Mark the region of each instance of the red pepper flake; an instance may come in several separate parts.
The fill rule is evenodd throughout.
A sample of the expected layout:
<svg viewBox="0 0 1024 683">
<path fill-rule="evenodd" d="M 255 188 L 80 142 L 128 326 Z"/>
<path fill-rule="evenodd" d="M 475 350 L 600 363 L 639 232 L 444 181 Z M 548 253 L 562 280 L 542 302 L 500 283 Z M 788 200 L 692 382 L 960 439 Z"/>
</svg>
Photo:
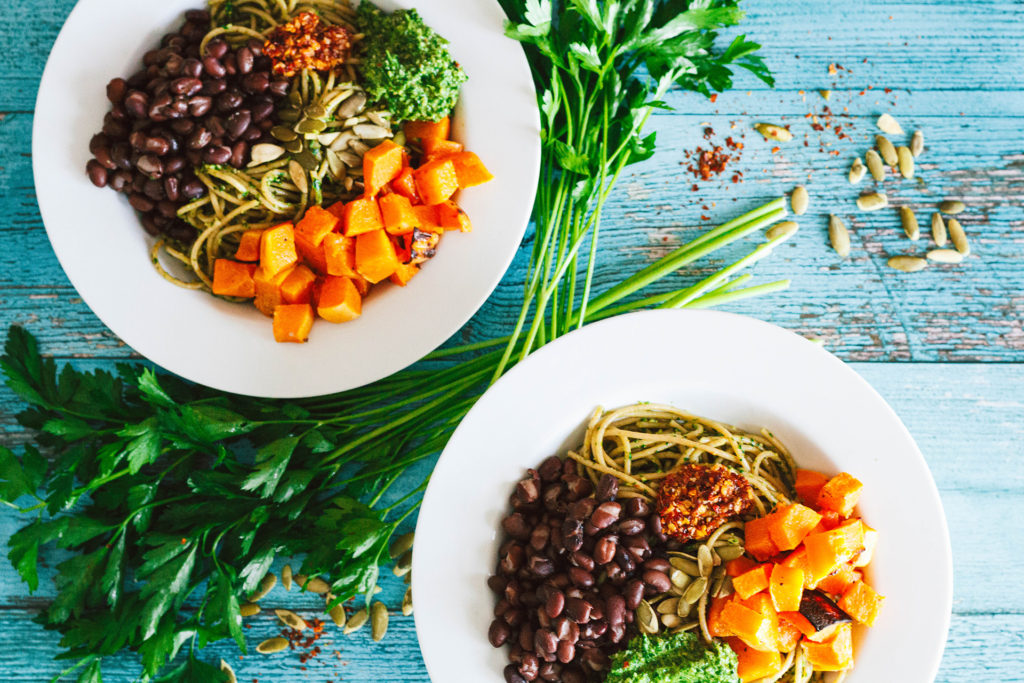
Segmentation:
<svg viewBox="0 0 1024 683">
<path fill-rule="evenodd" d="M 718 95 L 717 93 L 710 95 L 710 99 L 709 97 L 711 103 L 715 103 L 717 99 Z"/>
<path fill-rule="evenodd" d="M 773 153 L 774 154 L 779 152 L 780 151 L 780 147 L 778 146 L 776 146 L 771 148 L 771 153 Z"/>
</svg>

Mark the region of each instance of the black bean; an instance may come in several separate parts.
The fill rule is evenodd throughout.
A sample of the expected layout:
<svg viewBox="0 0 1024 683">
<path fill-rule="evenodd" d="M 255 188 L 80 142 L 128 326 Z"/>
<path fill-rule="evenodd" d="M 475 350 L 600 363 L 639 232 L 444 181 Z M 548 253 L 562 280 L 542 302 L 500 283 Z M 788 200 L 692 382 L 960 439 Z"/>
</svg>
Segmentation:
<svg viewBox="0 0 1024 683">
<path fill-rule="evenodd" d="M 590 481 L 573 473 L 564 477 L 567 488 L 568 495 L 570 500 L 577 500 L 590 495 L 593 490 L 593 486 Z"/>
<path fill-rule="evenodd" d="M 206 95 L 196 95 L 198 96 L 191 97 L 188 102 L 188 109 L 191 116 L 198 118 L 204 116 L 210 111 L 213 103 L 212 98 Z"/>
<path fill-rule="evenodd" d="M 627 609 L 631 611 L 636 609 L 643 597 L 644 589 L 644 583 L 639 579 L 632 579 L 626 584 L 623 595 Z"/>
<path fill-rule="evenodd" d="M 531 504 L 536 502 L 540 496 L 540 490 L 539 479 L 527 478 L 518 483 L 516 489 L 516 495 L 524 504 Z"/>
<path fill-rule="evenodd" d="M 95 157 L 95 159 L 100 165 L 109 170 L 114 170 L 118 167 L 111 155 L 111 150 L 105 143 L 103 146 L 97 147 L 93 153 Z"/>
<path fill-rule="evenodd" d="M 646 517 L 650 511 L 650 506 L 643 498 L 631 498 L 627 503 L 627 511 L 630 516 L 637 517 Z"/>
<path fill-rule="evenodd" d="M 545 603 L 545 611 L 548 616 L 553 619 L 559 616 L 563 611 L 565 604 L 565 595 L 560 590 L 554 589 L 549 591 Z"/>
<path fill-rule="evenodd" d="M 255 56 L 251 50 L 246 46 L 239 49 L 235 54 L 238 71 L 239 73 L 244 75 L 249 74 L 252 70 Z"/>
<path fill-rule="evenodd" d="M 669 590 L 672 585 L 671 581 L 666 573 L 660 571 L 650 570 L 645 570 L 642 576 L 644 583 L 651 587 L 658 593 L 663 593 Z"/>
<path fill-rule="evenodd" d="M 144 189 L 149 181 L 144 174 L 138 173 L 133 173 L 131 183 L 131 188 L 133 192 L 142 193 Z"/>
<path fill-rule="evenodd" d="M 508 664 L 503 671 L 503 675 L 506 683 L 526 683 L 525 679 L 519 674 L 517 667 L 513 664 Z"/>
<path fill-rule="evenodd" d="M 267 101 L 262 102 L 258 102 L 252 106 L 251 110 L 252 112 L 253 121 L 257 123 L 268 119 L 274 113 L 274 103 Z"/>
<path fill-rule="evenodd" d="M 562 539 L 564 548 L 569 552 L 573 552 L 583 547 L 583 525 L 579 521 L 567 518 L 564 522 L 562 528 Z"/>
<path fill-rule="evenodd" d="M 139 90 L 132 90 L 124 97 L 124 105 L 127 111 L 133 116 L 138 119 L 146 118 L 149 108 L 149 98 L 147 94 Z"/>
<path fill-rule="evenodd" d="M 186 165 L 186 160 L 181 156 L 170 156 L 164 159 L 164 171 L 165 175 L 170 174 L 176 174 L 183 170 Z"/>
<path fill-rule="evenodd" d="M 495 619 L 491 624 L 488 633 L 488 637 L 489 641 L 493 647 L 500 647 L 505 644 L 511 635 L 511 629 L 501 619 Z"/>
<path fill-rule="evenodd" d="M 554 573 L 555 569 L 553 561 L 545 556 L 535 555 L 528 561 L 528 570 L 535 576 L 541 578 L 545 578 Z"/>
<path fill-rule="evenodd" d="M 496 575 L 491 575 L 487 581 L 488 587 L 494 592 L 498 594 L 502 594 L 507 586 L 507 579 Z"/>
<path fill-rule="evenodd" d="M 218 116 L 208 116 L 205 121 L 206 126 L 215 137 L 219 138 L 225 136 L 226 130 L 224 120 Z"/>
<path fill-rule="evenodd" d="M 226 123 L 226 131 L 229 138 L 237 141 L 248 128 L 251 123 L 251 112 L 244 109 L 240 109 L 231 114 Z"/>
<path fill-rule="evenodd" d="M 244 141 L 237 141 L 231 148 L 231 153 L 230 164 L 236 168 L 243 168 L 248 154 L 248 144 Z"/>
<path fill-rule="evenodd" d="M 238 73 L 237 58 L 234 53 L 229 53 L 221 60 L 227 74 L 233 76 Z"/>
<path fill-rule="evenodd" d="M 121 104 L 124 100 L 128 88 L 127 83 L 124 78 L 113 78 L 108 84 L 106 88 L 106 93 L 109 100 L 113 105 Z"/>
<path fill-rule="evenodd" d="M 230 148 L 223 145 L 217 145 L 213 144 L 204 149 L 202 157 L 205 162 L 211 164 L 225 164 L 230 160 L 232 152 Z"/>
<path fill-rule="evenodd" d="M 150 199 L 144 195 L 140 194 L 131 194 L 128 201 L 135 210 L 145 213 L 152 211 L 156 204 Z"/>
<path fill-rule="evenodd" d="M 117 170 L 109 177 L 109 187 L 115 191 L 120 192 L 124 191 L 131 181 L 131 175 L 129 172 L 122 170 Z"/>
<path fill-rule="evenodd" d="M 599 539 L 595 544 L 593 553 L 594 561 L 599 565 L 605 565 L 612 561 L 614 557 L 618 538 L 614 535 L 610 535 Z"/>
<path fill-rule="evenodd" d="M 217 110 L 222 113 L 227 113 L 232 112 L 242 104 L 244 98 L 241 93 L 234 89 L 228 89 L 217 97 L 215 104 Z"/>
<path fill-rule="evenodd" d="M 169 140 L 165 138 L 157 136 L 153 136 L 149 137 L 146 137 L 143 144 L 142 150 L 158 156 L 162 156 L 168 153 L 171 149 L 171 144 Z"/>
<path fill-rule="evenodd" d="M 610 662 L 608 656 L 598 648 L 588 648 L 583 653 L 580 660 L 582 665 L 589 670 L 596 672 L 604 671 L 610 666 Z M 566 679 L 563 676 L 563 681 Z"/>
<path fill-rule="evenodd" d="M 203 68 L 208 75 L 215 79 L 220 79 L 224 77 L 227 72 L 224 65 L 220 60 L 212 55 L 210 55 L 203 59 Z"/>
<path fill-rule="evenodd" d="M 565 613 L 570 619 L 579 624 L 586 624 L 590 619 L 591 613 L 593 608 L 591 604 L 581 598 L 571 597 L 566 599 L 565 606 Z"/>
<path fill-rule="evenodd" d="M 561 678 L 562 683 L 585 683 L 585 677 L 583 673 L 573 669 L 564 671 Z"/>
<path fill-rule="evenodd" d="M 160 214 L 168 218 L 176 218 L 178 205 L 173 201 L 164 200 L 158 203 L 157 208 Z"/>
<path fill-rule="evenodd" d="M 539 652 L 548 653 L 554 652 L 558 644 L 558 640 L 554 633 L 548 629 L 539 629 L 535 632 L 534 639 L 535 650 Z"/>
<path fill-rule="evenodd" d="M 205 80 L 204 83 L 202 93 L 206 95 L 217 95 L 225 91 L 227 87 L 227 82 L 221 78 Z"/>
<path fill-rule="evenodd" d="M 278 98 L 286 96 L 290 90 L 291 84 L 289 80 L 277 80 L 270 83 L 269 91 L 272 95 L 278 97 Z"/>
<path fill-rule="evenodd" d="M 644 569 L 662 572 L 666 574 L 670 574 L 672 570 L 672 567 L 668 560 L 661 558 L 652 558 L 645 561 L 643 564 Z"/>
<path fill-rule="evenodd" d="M 164 177 L 164 194 L 170 202 L 178 202 L 180 198 L 179 187 L 180 180 L 177 177 L 168 175 Z"/>
<path fill-rule="evenodd" d="M 96 159 L 88 161 L 86 169 L 91 182 L 97 187 L 103 188 L 107 186 L 108 182 L 108 169 L 98 162 Z"/>
<path fill-rule="evenodd" d="M 252 143 L 256 142 L 264 137 L 264 132 L 257 126 L 253 124 L 242 137 L 242 140 Z"/>
<path fill-rule="evenodd" d="M 188 58 L 183 62 L 182 69 L 182 75 L 192 78 L 199 79 L 203 73 L 203 64 L 198 58 Z M 199 86 L 202 87 L 202 81 Z"/>
<path fill-rule="evenodd" d="M 204 126 L 200 125 L 193 132 L 189 137 L 186 144 L 190 149 L 197 150 L 202 149 L 208 145 L 212 140 L 213 136 Z"/>
<path fill-rule="evenodd" d="M 153 236 L 159 235 L 162 231 L 151 215 L 141 215 L 141 222 L 144 229 L 147 233 Z"/>
<path fill-rule="evenodd" d="M 511 537 L 521 540 L 525 540 L 530 537 L 531 531 L 524 517 L 521 513 L 516 512 L 503 519 L 502 523 L 502 528 Z"/>
<path fill-rule="evenodd" d="M 178 53 L 170 56 L 163 66 L 163 69 L 166 74 L 173 77 L 181 74 L 181 73 L 184 60 Z"/>
<path fill-rule="evenodd" d="M 562 462 L 560 458 L 556 456 L 550 456 L 542 462 L 538 468 L 538 473 L 541 479 L 545 482 L 555 481 L 561 474 Z"/>
<path fill-rule="evenodd" d="M 539 551 L 543 550 L 548 544 L 550 537 L 550 527 L 541 524 L 533 529 L 530 536 L 530 546 Z"/>
<path fill-rule="evenodd" d="M 569 506 L 568 511 L 569 516 L 576 520 L 583 521 L 588 519 L 593 512 L 596 506 L 596 501 L 592 498 L 587 497 L 576 501 Z"/>
<path fill-rule="evenodd" d="M 146 179 L 143 184 L 143 191 L 146 196 L 155 201 L 160 201 L 166 198 L 163 187 L 163 183 L 159 180 L 153 179 Z M 144 178 L 146 176 L 140 176 Z"/>
<path fill-rule="evenodd" d="M 622 509 L 620 504 L 616 502 L 604 502 L 599 505 L 590 517 L 590 522 L 598 529 L 602 529 L 606 528 L 615 522 L 620 516 Z"/>
<path fill-rule="evenodd" d="M 523 654 L 518 670 L 520 675 L 527 681 L 531 681 L 535 680 L 538 674 L 540 664 L 536 655 L 532 653 L 527 652 Z"/>
<path fill-rule="evenodd" d="M 171 82 L 170 87 L 171 92 L 178 95 L 190 96 L 198 94 L 202 88 L 203 84 L 200 78 L 187 77 L 178 78 Z"/>
<path fill-rule="evenodd" d="M 592 572 L 595 567 L 595 560 L 585 553 L 581 551 L 577 551 L 571 554 L 570 559 L 576 566 L 581 568 L 588 572 Z"/>
<path fill-rule="evenodd" d="M 599 481 L 595 495 L 598 501 L 602 502 L 613 501 L 617 497 L 619 488 L 619 480 L 614 476 L 610 474 L 604 474 Z"/>
<path fill-rule="evenodd" d="M 269 75 L 265 72 L 254 72 L 246 75 L 241 81 L 242 88 L 247 92 L 253 94 L 258 94 L 266 92 L 269 88 L 271 83 Z"/>
<path fill-rule="evenodd" d="M 215 38 L 208 43 L 206 47 L 206 55 L 207 55 L 216 59 L 220 59 L 226 55 L 229 49 L 227 42 L 220 38 Z"/>
<path fill-rule="evenodd" d="M 108 114 L 101 131 L 113 139 L 121 139 L 127 137 L 131 130 L 123 123 L 115 119 Z"/>
<path fill-rule="evenodd" d="M 619 523 L 618 528 L 623 535 L 634 536 L 643 532 L 646 526 L 645 522 L 641 519 L 634 518 L 630 518 Z"/>
<path fill-rule="evenodd" d="M 139 157 L 136 163 L 136 167 L 141 171 L 152 178 L 159 178 L 163 173 L 163 165 L 161 161 L 157 156 L 150 154 L 146 154 Z"/>
</svg>

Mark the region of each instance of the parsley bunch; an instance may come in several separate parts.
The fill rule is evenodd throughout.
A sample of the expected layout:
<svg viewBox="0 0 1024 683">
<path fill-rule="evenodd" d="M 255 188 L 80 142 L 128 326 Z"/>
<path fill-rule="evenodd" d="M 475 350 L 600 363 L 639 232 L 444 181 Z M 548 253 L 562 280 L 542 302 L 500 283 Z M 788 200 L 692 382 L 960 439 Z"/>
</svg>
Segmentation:
<svg viewBox="0 0 1024 683">
<path fill-rule="evenodd" d="M 460 420 L 490 383 L 537 347 L 589 321 L 644 307 L 704 307 L 785 288 L 787 281 L 740 288 L 751 276 L 736 273 L 771 252 L 776 238 L 696 284 L 636 299 L 633 295 L 715 251 L 771 224 L 786 213 L 780 198 L 705 233 L 596 296 L 592 296 L 601 212 L 622 169 L 654 153 L 655 136 L 642 134 L 647 119 L 673 84 L 704 93 L 729 87 L 733 65 L 771 82 L 754 44 L 738 36 L 721 52 L 714 49 L 716 30 L 741 19 L 736 0 L 500 0 L 510 18 L 506 33 L 526 45 L 541 107 L 543 154 L 531 254 L 520 313 L 509 336 L 436 352 L 424 363 L 368 386 L 333 396 L 286 402 L 230 396 L 136 366 L 119 366 L 117 373 L 79 371 L 43 358 L 30 334 L 13 326 L 0 362 L 9 386 L 29 405 L 18 420 L 38 437 L 19 454 L 0 448 L 0 500 L 34 518 L 9 539 L 9 558 L 33 591 L 40 547 L 51 543 L 71 553 L 57 568 L 57 598 L 38 621 L 59 633 L 80 682 L 98 683 L 103 658 L 126 649 L 139 653 L 146 681 L 224 681 L 222 674 L 196 656 L 205 643 L 231 637 L 245 651 L 238 602 L 255 589 L 277 556 L 304 557 L 301 574 L 326 577 L 338 602 L 360 594 L 371 595 L 392 534 L 415 509 L 426 482 L 402 480 L 412 464 L 438 454 Z M 381 502 L 391 488 L 404 492 L 394 504 Z"/>
</svg>

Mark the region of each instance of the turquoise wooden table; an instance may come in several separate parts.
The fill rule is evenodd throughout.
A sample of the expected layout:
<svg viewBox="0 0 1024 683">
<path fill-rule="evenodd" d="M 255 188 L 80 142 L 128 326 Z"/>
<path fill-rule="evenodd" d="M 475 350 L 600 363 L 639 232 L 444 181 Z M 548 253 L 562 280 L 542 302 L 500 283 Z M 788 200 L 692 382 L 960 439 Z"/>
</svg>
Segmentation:
<svg viewBox="0 0 1024 683">
<path fill-rule="evenodd" d="M 952 625 L 938 681 L 1024 681 L 1024 465 L 1024 85 L 1024 6 L 1017 0 L 846 2 L 749 0 L 743 29 L 758 42 L 779 83 L 773 91 L 748 78 L 712 103 L 689 93 L 672 93 L 668 99 L 674 109 L 651 119 L 660 147 L 655 157 L 625 174 L 603 220 L 601 280 L 605 283 L 663 253 L 711 222 L 716 224 L 802 183 L 809 187 L 813 200 L 797 236 L 756 267 L 758 281 L 792 278 L 788 292 L 727 307 L 816 338 L 874 385 L 907 423 L 933 471 L 947 512 L 954 553 L 955 589 Z M 0 324 L 20 323 L 40 337 L 45 353 L 86 366 L 107 366 L 136 356 L 91 313 L 65 277 L 46 239 L 33 192 L 30 143 L 36 89 L 48 52 L 75 0 L 0 0 Z M 961 218 L 975 251 L 964 263 L 907 275 L 885 267 L 888 255 L 922 253 L 929 247 L 904 239 L 894 210 L 857 214 L 852 204 L 858 192 L 845 181 L 850 160 L 870 147 L 876 116 L 890 111 L 908 131 L 923 129 L 928 146 L 918 161 L 918 182 L 887 181 L 891 200 L 915 208 L 925 227 L 937 200 L 960 199 L 968 206 Z M 410 618 L 395 615 L 386 641 L 375 645 L 367 632 L 323 638 L 324 656 L 302 668 L 295 657 L 240 657 L 231 643 L 208 648 L 207 656 L 232 662 L 242 681 L 428 681 Z M 43 681 L 59 672 L 57 638 L 31 622 L 54 593 L 47 576 L 32 596 L 5 562 L 0 570 L 0 681 Z M 519 303 L 525 248 L 500 286 L 459 338 L 480 339 L 503 333 Z M 687 152 L 709 144 L 703 137 L 709 126 L 718 145 L 728 135 L 745 144 L 722 177 L 693 191 Z M 852 231 L 852 253 L 843 262 L 827 247 L 827 214 L 842 214 Z M 0 443 L 15 448 L 24 438 L 12 417 L 19 407 L 11 391 L 0 389 Z M 750 128 L 758 120 L 790 125 L 796 137 L 775 151 Z M 137 663 L 127 656 L 104 666 L 105 681 L 133 681 Z M 263 602 L 312 611 L 317 603 L 277 589 Z M 249 640 L 254 644 L 276 632 L 273 618 L 265 614 L 250 621 Z M 395 612 L 405 586 L 392 576 L 382 596 Z M 6 540 L 18 522 L 10 512 L 0 512 L 0 539 Z"/>
</svg>

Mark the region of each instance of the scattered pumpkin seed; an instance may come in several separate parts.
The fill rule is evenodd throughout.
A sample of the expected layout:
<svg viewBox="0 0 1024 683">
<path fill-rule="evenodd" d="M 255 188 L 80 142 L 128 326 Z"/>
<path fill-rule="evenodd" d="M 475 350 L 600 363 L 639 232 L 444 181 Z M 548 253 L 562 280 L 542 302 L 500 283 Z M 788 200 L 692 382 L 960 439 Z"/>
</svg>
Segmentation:
<svg viewBox="0 0 1024 683">
<path fill-rule="evenodd" d="M 920 235 L 919 225 L 913 210 L 908 207 L 904 206 L 899 208 L 900 218 L 903 229 L 908 238 L 915 241 L 919 239 Z"/>
<path fill-rule="evenodd" d="M 900 173 L 904 178 L 909 179 L 914 178 L 914 157 L 909 148 L 905 146 L 897 147 L 898 165 Z"/>
<path fill-rule="evenodd" d="M 807 190 L 804 186 L 798 186 L 793 191 L 790 199 L 793 212 L 797 215 L 803 215 L 807 210 L 809 203 L 809 194 Z"/>
<path fill-rule="evenodd" d="M 294 123 L 298 122 L 301 116 L 300 112 L 294 109 L 290 109 L 286 108 L 281 110 L 277 115 L 280 120 L 289 123 Z"/>
<path fill-rule="evenodd" d="M 290 610 L 284 609 L 275 609 L 275 614 L 281 622 L 290 628 L 300 631 L 305 629 L 307 626 L 306 622 L 297 614 Z"/>
<path fill-rule="evenodd" d="M 343 605 L 339 604 L 330 608 L 328 615 L 337 627 L 342 628 L 346 625 L 347 615 Z"/>
<path fill-rule="evenodd" d="M 368 123 L 363 123 L 355 125 L 351 131 L 359 138 L 370 140 L 380 140 L 391 136 L 391 130 L 382 126 Z"/>
<path fill-rule="evenodd" d="M 413 607 L 412 592 L 411 588 L 408 588 L 405 593 L 402 602 L 401 611 L 404 616 L 411 616 L 413 613 Z"/>
<path fill-rule="evenodd" d="M 362 627 L 367 622 L 369 615 L 366 609 L 364 608 L 352 614 L 343 630 L 343 634 L 347 635 L 352 633 Z"/>
<path fill-rule="evenodd" d="M 730 545 L 716 548 L 716 551 L 723 561 L 730 561 L 743 555 L 745 551 L 744 547 L 739 545 Z"/>
<path fill-rule="evenodd" d="M 300 193 L 304 194 L 308 193 L 308 179 L 305 170 L 300 163 L 295 160 L 291 160 L 288 165 L 289 177 Z"/>
<path fill-rule="evenodd" d="M 941 214 L 937 212 L 932 214 L 931 224 L 931 228 L 933 239 L 938 247 L 943 247 L 947 242 L 947 230 Z"/>
<path fill-rule="evenodd" d="M 869 170 L 874 180 L 880 182 L 884 180 L 885 176 L 885 170 L 882 159 L 878 153 L 872 149 L 865 152 L 865 159 Z"/>
<path fill-rule="evenodd" d="M 404 576 L 410 572 L 412 560 L 412 552 L 408 551 L 397 560 L 393 569 L 394 575 L 400 577 Z"/>
<path fill-rule="evenodd" d="M 688 616 L 692 611 L 694 607 L 694 604 L 686 602 L 685 600 L 679 599 L 677 603 L 677 608 L 676 613 L 678 617 L 684 618 Z"/>
<path fill-rule="evenodd" d="M 303 112 L 305 116 L 311 119 L 326 119 L 328 112 L 322 105 L 317 104 L 313 104 L 304 108 Z"/>
<path fill-rule="evenodd" d="M 317 136 L 317 140 L 323 147 L 330 147 L 343 133 L 339 131 L 334 131 L 336 132 L 323 133 Z"/>
<path fill-rule="evenodd" d="M 941 263 L 957 264 L 963 261 L 964 255 L 958 251 L 951 249 L 946 249 L 941 248 L 930 250 L 926 255 L 929 260 Z"/>
<path fill-rule="evenodd" d="M 927 261 L 923 258 L 911 256 L 893 256 L 887 260 L 887 265 L 892 268 L 903 272 L 910 273 L 919 271 L 923 269 L 927 266 Z"/>
<path fill-rule="evenodd" d="M 708 588 L 708 582 L 707 578 L 701 577 L 694 580 L 684 593 L 681 599 L 688 603 L 693 604 L 697 603 Z"/>
<path fill-rule="evenodd" d="M 290 564 L 285 564 L 281 571 L 281 578 L 282 584 L 286 591 L 290 591 L 293 584 L 293 573 Z"/>
<path fill-rule="evenodd" d="M 410 532 L 395 538 L 390 545 L 389 552 L 391 559 L 396 559 L 403 555 L 411 549 L 413 545 L 415 536 L 414 532 Z"/>
<path fill-rule="evenodd" d="M 276 637 L 265 640 L 256 646 L 256 650 L 258 653 L 265 654 L 270 654 L 279 652 L 289 647 L 289 643 L 288 639 L 281 637 Z"/>
<path fill-rule="evenodd" d="M 380 601 L 373 603 L 371 610 L 372 615 L 371 620 L 372 637 L 375 642 L 378 642 L 384 638 L 388 628 L 389 616 L 387 607 Z"/>
<path fill-rule="evenodd" d="M 289 142 L 298 138 L 298 134 L 291 128 L 283 125 L 277 125 L 270 129 L 271 136 L 282 142 Z"/>
<path fill-rule="evenodd" d="M 865 211 L 873 211 L 881 209 L 888 205 L 887 196 L 883 193 L 875 192 L 862 195 L 857 199 L 857 205 L 860 210 Z"/>
<path fill-rule="evenodd" d="M 867 171 L 859 156 L 854 160 L 849 171 L 848 178 L 850 184 L 858 184 L 864 177 Z"/>
<path fill-rule="evenodd" d="M 219 665 L 220 671 L 225 673 L 227 677 L 227 683 L 237 683 L 236 674 L 232 668 L 225 660 L 221 659 Z"/>
<path fill-rule="evenodd" d="M 257 602 L 269 593 L 273 589 L 277 582 L 277 578 L 275 574 L 269 572 L 261 581 L 258 588 L 249 597 L 249 602 Z"/>
<path fill-rule="evenodd" d="M 706 545 L 701 545 L 698 549 L 698 568 L 701 577 L 708 577 L 713 567 L 713 558 L 710 548 Z"/>
<path fill-rule="evenodd" d="M 723 571 L 721 572 L 716 572 L 713 578 L 712 588 L 710 594 L 714 597 L 720 596 L 722 594 L 727 582 L 729 582 L 729 588 L 731 593 L 731 578 Z"/>
<path fill-rule="evenodd" d="M 819 94 L 826 100 L 830 100 L 832 92 L 831 90 L 826 89 L 824 90 L 819 90 Z"/>
<path fill-rule="evenodd" d="M 303 574 L 295 574 L 293 578 L 295 583 L 298 585 L 300 589 L 305 590 L 304 586 L 308 580 L 307 576 Z"/>
<path fill-rule="evenodd" d="M 313 577 L 303 584 L 304 590 L 317 594 L 326 595 L 330 589 L 330 585 L 324 580 L 318 577 Z"/>
<path fill-rule="evenodd" d="M 797 223 L 793 221 L 782 221 L 769 228 L 766 234 L 767 240 L 787 239 L 798 231 L 799 227 Z"/>
<path fill-rule="evenodd" d="M 304 119 L 295 125 L 295 131 L 304 135 L 316 135 L 322 132 L 326 127 L 326 122 L 316 119 Z"/>
<path fill-rule="evenodd" d="M 347 167 L 341 160 L 338 154 L 329 148 L 326 153 L 326 159 L 331 175 L 336 178 L 342 178 L 346 175 Z"/>
<path fill-rule="evenodd" d="M 341 152 L 346 149 L 355 137 L 353 133 L 348 131 L 340 133 L 330 145 L 330 149 L 336 152 Z"/>
<path fill-rule="evenodd" d="M 893 144 L 884 135 L 876 135 L 875 140 L 878 151 L 885 163 L 890 166 L 895 167 L 898 163 L 898 158 L 896 150 Z"/>
<path fill-rule="evenodd" d="M 339 119 L 347 119 L 362 110 L 366 103 L 367 99 L 365 95 L 361 92 L 355 92 L 344 100 L 335 112 L 335 117 Z"/>
<path fill-rule="evenodd" d="M 239 605 L 239 610 L 240 616 L 245 617 L 255 616 L 261 612 L 261 607 L 257 604 L 249 602 Z"/>
<path fill-rule="evenodd" d="M 922 130 L 917 130 L 913 135 L 910 145 L 910 149 L 914 157 L 918 157 L 923 152 L 924 146 L 924 136 Z"/>
<path fill-rule="evenodd" d="M 350 141 L 349 148 L 360 156 L 366 153 L 370 148 L 370 146 L 361 141 L 362 140 L 354 139 Z"/>
<path fill-rule="evenodd" d="M 947 224 L 950 239 L 958 252 L 964 256 L 968 256 L 971 252 L 970 244 L 962 227 L 958 220 L 954 218 L 950 218 Z"/>
<path fill-rule="evenodd" d="M 892 116 L 887 113 L 883 113 L 878 119 L 876 123 L 877 127 L 886 133 L 893 135 L 904 135 L 904 131 L 896 120 Z"/>
<path fill-rule="evenodd" d="M 849 233 L 843 221 L 838 217 L 832 214 L 829 219 L 829 237 L 832 247 L 841 258 L 846 258 L 850 252 L 850 240 Z"/>
<path fill-rule="evenodd" d="M 965 205 L 962 201 L 956 200 L 945 200 L 940 203 L 939 206 L 940 211 L 945 214 L 954 215 L 961 213 L 966 209 Z"/>
<path fill-rule="evenodd" d="M 680 617 L 673 613 L 671 614 L 661 614 L 661 623 L 667 628 L 674 628 L 679 626 L 684 622 Z"/>
<path fill-rule="evenodd" d="M 698 566 L 696 562 L 683 557 L 670 557 L 669 560 L 670 564 L 676 569 L 681 571 L 690 576 L 699 576 L 700 574 Z"/>
<path fill-rule="evenodd" d="M 678 607 L 679 598 L 673 597 L 661 601 L 657 606 L 656 611 L 660 614 L 675 614 Z"/>
<path fill-rule="evenodd" d="M 285 154 L 285 149 L 277 145 L 265 143 L 253 145 L 251 152 L 251 160 L 249 164 L 250 167 L 258 166 L 276 160 Z"/>
<path fill-rule="evenodd" d="M 757 123 L 754 127 L 764 138 L 781 142 L 787 142 L 793 139 L 793 134 L 786 128 L 774 124 L 766 123 Z"/>
<path fill-rule="evenodd" d="M 641 600 L 636 609 L 636 621 L 641 631 L 650 635 L 654 635 L 658 632 L 659 628 L 657 616 L 652 606 L 645 600 Z"/>
</svg>

